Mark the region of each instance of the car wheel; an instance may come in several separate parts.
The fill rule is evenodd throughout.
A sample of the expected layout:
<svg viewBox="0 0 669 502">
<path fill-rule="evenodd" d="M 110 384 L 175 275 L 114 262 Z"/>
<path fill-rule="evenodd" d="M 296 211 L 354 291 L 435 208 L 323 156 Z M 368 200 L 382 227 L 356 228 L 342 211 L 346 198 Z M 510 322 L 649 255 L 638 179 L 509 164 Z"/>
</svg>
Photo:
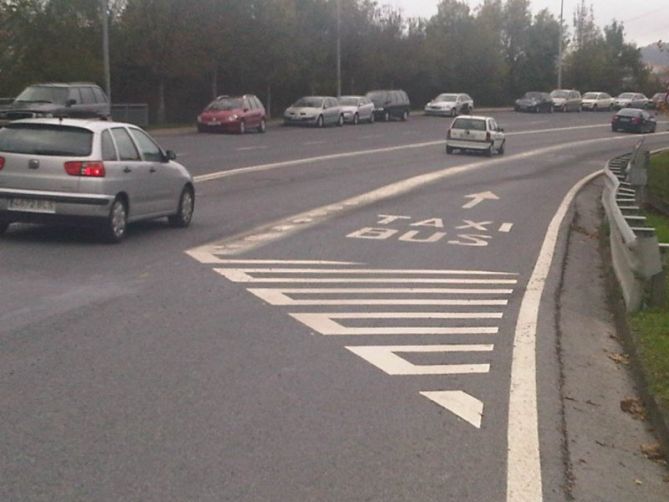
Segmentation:
<svg viewBox="0 0 669 502">
<path fill-rule="evenodd" d="M 611 132 L 616 132 L 619 130 L 615 127 L 613 125 L 611 129 L 613 131 Z"/>
<path fill-rule="evenodd" d="M 373 111 L 370 115 L 369 122 L 371 124 L 373 124 L 375 121 L 375 117 Z"/>
<path fill-rule="evenodd" d="M 199 124 L 197 126 L 197 130 L 199 133 L 203 133 L 206 132 L 206 128 L 203 126 Z"/>
<path fill-rule="evenodd" d="M 241 135 L 245 134 L 246 130 L 245 122 L 244 121 L 240 121 L 239 127 L 239 131 L 238 131 Z"/>
<path fill-rule="evenodd" d="M 457 109 L 453 108 L 452 107 L 450 115 L 451 117 L 455 117 L 457 114 L 456 110 Z"/>
<path fill-rule="evenodd" d="M 353 119 L 353 125 L 358 125 L 359 123 L 359 117 L 358 113 L 355 113 Z"/>
<path fill-rule="evenodd" d="M 265 133 L 266 131 L 266 121 L 265 119 L 261 119 L 260 123 L 257 129 L 257 132 L 261 133 Z"/>
<path fill-rule="evenodd" d="M 112 204 L 109 215 L 102 230 L 104 239 L 110 243 L 117 243 L 123 240 L 126 234 L 127 226 L 127 208 L 126 204 L 122 199 L 117 197 Z"/>
<path fill-rule="evenodd" d="M 0 221 L 0 235 L 3 235 L 7 230 L 10 224 L 9 222 L 5 221 Z"/>
<path fill-rule="evenodd" d="M 501 155 L 503 155 L 505 152 L 505 139 L 501 144 L 498 150 L 498 154 Z"/>
<path fill-rule="evenodd" d="M 489 149 L 484 150 L 484 155 L 487 157 L 492 157 L 493 151 L 493 146 L 492 142 L 488 148 Z"/>
<path fill-rule="evenodd" d="M 338 127 L 342 127 L 344 124 L 344 119 L 343 115 L 340 115 L 338 119 L 337 124 Z"/>
<path fill-rule="evenodd" d="M 322 115 L 320 116 L 319 116 L 317 120 L 317 124 L 316 124 L 318 128 L 323 128 L 325 124 L 324 123 L 324 119 Z"/>
<path fill-rule="evenodd" d="M 195 199 L 193 189 L 189 186 L 185 186 L 181 193 L 177 213 L 168 217 L 169 224 L 173 227 L 185 228 L 191 223 L 194 210 Z"/>
<path fill-rule="evenodd" d="M 409 113 L 406 111 L 405 110 L 402 114 L 401 119 L 403 121 L 407 121 L 409 116 Z"/>
<path fill-rule="evenodd" d="M 449 146 L 446 146 L 446 154 L 452 154 L 453 152 L 453 148 Z"/>
<path fill-rule="evenodd" d="M 390 120 L 390 115 L 388 111 L 384 112 L 384 120 L 385 122 L 389 122 Z"/>
</svg>

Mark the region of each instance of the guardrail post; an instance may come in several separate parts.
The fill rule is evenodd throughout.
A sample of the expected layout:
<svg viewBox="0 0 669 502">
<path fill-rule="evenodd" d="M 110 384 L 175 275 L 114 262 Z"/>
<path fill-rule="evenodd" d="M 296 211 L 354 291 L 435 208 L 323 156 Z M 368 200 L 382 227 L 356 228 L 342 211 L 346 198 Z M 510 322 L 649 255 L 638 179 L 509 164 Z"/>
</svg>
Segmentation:
<svg viewBox="0 0 669 502">
<path fill-rule="evenodd" d="M 654 229 L 642 230 L 638 229 L 634 231 L 637 235 L 637 244 L 636 253 L 639 259 L 639 272 L 645 279 L 645 286 L 648 304 L 653 307 L 662 306 L 665 298 L 665 272 L 663 269 L 663 262 L 657 237 Z"/>
<path fill-rule="evenodd" d="M 648 169 L 650 165 L 650 152 L 646 149 L 642 149 L 640 143 L 635 151 L 629 163 L 627 170 L 627 181 L 631 187 L 635 189 L 637 202 L 642 206 L 646 201 L 646 190 L 648 178 Z"/>
</svg>

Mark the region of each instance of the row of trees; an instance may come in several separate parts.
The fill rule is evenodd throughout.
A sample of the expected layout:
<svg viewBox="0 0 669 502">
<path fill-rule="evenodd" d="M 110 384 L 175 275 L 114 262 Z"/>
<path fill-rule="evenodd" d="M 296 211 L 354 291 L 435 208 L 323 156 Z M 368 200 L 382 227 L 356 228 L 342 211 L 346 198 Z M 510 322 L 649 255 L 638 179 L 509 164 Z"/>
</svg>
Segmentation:
<svg viewBox="0 0 669 502">
<path fill-rule="evenodd" d="M 110 25 L 112 90 L 114 102 L 148 102 L 158 121 L 192 120 L 195 113 L 216 94 L 255 93 L 276 112 L 303 94 L 334 94 L 336 87 L 337 0 L 108 0 Z M 527 90 L 551 90 L 557 81 L 559 21 L 546 10 L 532 16 L 529 0 L 485 0 L 473 11 L 463 0 L 441 0 L 437 14 L 429 19 L 413 19 L 371 0 L 339 0 L 341 12 L 342 88 L 345 93 L 361 93 L 374 88 L 404 88 L 419 106 L 440 91 L 461 91 L 470 93 L 480 105 L 505 105 Z M 85 80 L 103 82 L 101 8 L 105 0 L 0 0 L 0 96 L 12 96 L 31 82 Z M 639 49 L 625 41 L 623 25 L 615 22 L 601 30 L 596 24 L 590 8 L 581 0 L 571 31 L 564 27 L 564 87 L 607 90 L 615 93 L 625 89 L 653 90 L 657 84 L 643 65 Z"/>
</svg>

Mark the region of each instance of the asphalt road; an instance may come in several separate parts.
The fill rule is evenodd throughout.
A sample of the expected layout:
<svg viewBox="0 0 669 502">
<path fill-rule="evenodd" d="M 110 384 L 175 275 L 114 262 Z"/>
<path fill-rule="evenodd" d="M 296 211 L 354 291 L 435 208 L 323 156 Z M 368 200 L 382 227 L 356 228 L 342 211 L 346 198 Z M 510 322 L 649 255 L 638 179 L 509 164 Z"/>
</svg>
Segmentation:
<svg viewBox="0 0 669 502">
<path fill-rule="evenodd" d="M 321 130 L 274 127 L 263 135 L 159 134 L 162 145 L 175 151 L 198 179 L 196 216 L 190 229 L 171 229 L 162 221 L 133 225 L 123 245 L 101 245 L 91 231 L 16 225 L 0 240 L 0 353 L 1 500 L 309 501 L 560 500 L 564 499 L 558 362 L 555 357 L 552 308 L 537 301 L 554 293 L 560 272 L 545 255 L 544 239 L 560 227 L 551 222 L 571 188 L 613 156 L 631 149 L 640 136 L 610 133 L 608 113 L 520 114 L 501 112 L 494 115 L 507 134 L 506 156 L 445 155 L 442 142 L 449 119 L 413 117 L 408 121 Z M 651 145 L 667 145 L 669 134 L 660 132 L 645 139 Z M 536 344 L 536 362 L 523 359 L 529 352 L 526 339 Z"/>
</svg>

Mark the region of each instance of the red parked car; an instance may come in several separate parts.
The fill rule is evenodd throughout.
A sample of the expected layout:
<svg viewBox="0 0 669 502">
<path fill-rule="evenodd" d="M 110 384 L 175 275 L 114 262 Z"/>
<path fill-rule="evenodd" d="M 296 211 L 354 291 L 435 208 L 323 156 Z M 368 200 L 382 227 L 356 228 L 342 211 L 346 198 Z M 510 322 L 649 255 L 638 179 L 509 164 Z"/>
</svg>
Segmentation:
<svg viewBox="0 0 669 502">
<path fill-rule="evenodd" d="M 266 111 L 261 101 L 254 95 L 247 94 L 242 96 L 220 96 L 210 103 L 197 117 L 197 127 L 199 132 L 215 131 L 232 132 L 243 134 L 251 129 L 261 133 L 266 131 Z"/>
</svg>

